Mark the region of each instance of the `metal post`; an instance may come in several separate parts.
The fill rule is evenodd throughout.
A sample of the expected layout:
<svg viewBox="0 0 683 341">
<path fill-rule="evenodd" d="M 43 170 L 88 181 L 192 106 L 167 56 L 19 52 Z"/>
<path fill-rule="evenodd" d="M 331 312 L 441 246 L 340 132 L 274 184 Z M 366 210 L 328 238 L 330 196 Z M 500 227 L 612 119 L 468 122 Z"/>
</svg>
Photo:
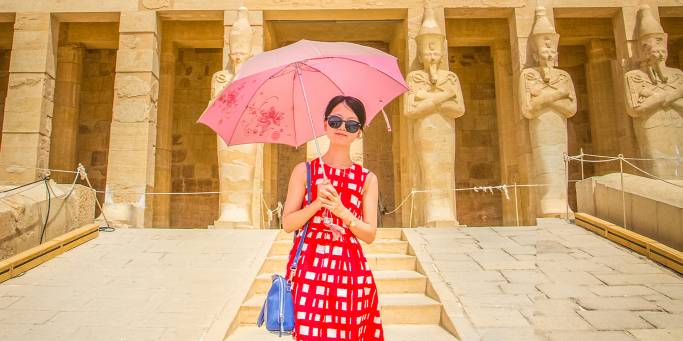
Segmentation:
<svg viewBox="0 0 683 341">
<path fill-rule="evenodd" d="M 581 178 L 582 180 L 585 179 L 584 172 L 584 155 L 583 148 L 580 148 L 580 156 L 581 174 Z"/>
<path fill-rule="evenodd" d="M 411 198 L 411 204 L 410 215 L 409 228 L 412 228 L 413 213 L 414 201 L 414 189 L 411 189 L 411 194 L 410 192 Z"/>
<path fill-rule="evenodd" d="M 519 216 L 518 203 L 518 189 L 516 181 L 514 184 L 515 203 L 515 207 L 516 223 L 517 226 L 520 226 Z"/>
<path fill-rule="evenodd" d="M 565 181 L 566 179 L 565 190 L 566 216 L 565 216 L 567 221 L 569 222 L 570 221 L 569 216 L 569 195 L 568 197 L 569 191 L 569 187 L 568 166 L 568 161 L 569 161 L 567 153 L 563 153 L 564 158 L 565 162 Z"/>
<path fill-rule="evenodd" d="M 620 169 L 621 184 L 622 200 L 622 223 L 624 228 L 627 228 L 626 223 L 626 217 L 625 196 L 624 180 L 623 163 L 623 154 L 619 154 L 618 157 L 619 157 Z"/>
</svg>

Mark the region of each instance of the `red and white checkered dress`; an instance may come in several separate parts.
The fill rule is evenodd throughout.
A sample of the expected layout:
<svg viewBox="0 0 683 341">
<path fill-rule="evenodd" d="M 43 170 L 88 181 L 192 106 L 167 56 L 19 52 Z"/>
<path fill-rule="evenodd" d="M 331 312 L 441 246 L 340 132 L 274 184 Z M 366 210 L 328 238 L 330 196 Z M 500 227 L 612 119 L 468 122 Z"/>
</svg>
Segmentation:
<svg viewBox="0 0 683 341">
<path fill-rule="evenodd" d="M 333 241 L 331 232 L 322 222 L 322 210 L 319 210 L 311 219 L 297 269 L 293 279 L 293 294 L 295 317 L 295 329 L 292 336 L 297 340 L 352 340 L 357 341 L 384 340 L 379 308 L 377 288 L 373 276 L 358 240 L 347 227 L 341 240 Z M 369 170 L 355 163 L 350 168 L 342 169 L 333 168 L 325 164 L 326 174 L 339 194 L 342 202 L 357 218 L 362 219 L 362 196 L 363 186 Z M 322 168 L 318 158 L 311 161 L 311 180 L 314 185 L 323 181 Z M 288 272 L 295 255 L 297 246 L 302 234 L 299 233 L 290 252 L 286 271 Z M 312 185 L 312 202 L 317 196 L 317 186 Z M 340 218 L 331 215 L 335 224 L 344 226 Z"/>
</svg>

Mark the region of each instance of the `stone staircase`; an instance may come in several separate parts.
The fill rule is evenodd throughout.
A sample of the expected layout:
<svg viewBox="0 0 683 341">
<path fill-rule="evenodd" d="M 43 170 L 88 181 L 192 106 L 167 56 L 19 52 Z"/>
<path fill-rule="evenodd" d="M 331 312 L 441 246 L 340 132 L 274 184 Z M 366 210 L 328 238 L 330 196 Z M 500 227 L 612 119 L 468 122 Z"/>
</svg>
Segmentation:
<svg viewBox="0 0 683 341">
<path fill-rule="evenodd" d="M 378 287 L 382 321 L 387 341 L 409 341 L 426 340 L 435 341 L 458 340 L 442 327 L 442 304 L 426 295 L 428 279 L 418 271 L 417 260 L 415 256 L 409 254 L 409 246 L 400 228 L 379 228 L 376 240 L 371 244 L 363 244 L 364 251 Z M 257 328 L 255 323 L 266 294 L 271 284 L 271 275 L 275 273 L 284 274 L 288 253 L 292 245 L 293 234 L 281 232 L 274 243 L 239 312 L 229 330 L 227 341 L 279 340 L 278 335 L 272 335 L 266 331 L 265 327 Z"/>
</svg>

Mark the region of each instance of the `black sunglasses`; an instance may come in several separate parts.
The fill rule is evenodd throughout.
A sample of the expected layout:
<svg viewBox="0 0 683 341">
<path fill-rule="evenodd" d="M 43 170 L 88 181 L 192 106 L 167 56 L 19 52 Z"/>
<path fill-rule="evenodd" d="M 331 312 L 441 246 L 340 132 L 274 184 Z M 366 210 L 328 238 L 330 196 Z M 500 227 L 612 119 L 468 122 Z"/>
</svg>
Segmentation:
<svg viewBox="0 0 683 341">
<path fill-rule="evenodd" d="M 352 133 L 356 133 L 361 127 L 361 123 L 357 121 L 353 120 L 344 120 L 340 117 L 335 115 L 331 115 L 327 117 L 328 124 L 331 128 L 338 129 L 341 127 L 342 123 L 345 123 L 345 128 L 347 132 Z"/>
</svg>

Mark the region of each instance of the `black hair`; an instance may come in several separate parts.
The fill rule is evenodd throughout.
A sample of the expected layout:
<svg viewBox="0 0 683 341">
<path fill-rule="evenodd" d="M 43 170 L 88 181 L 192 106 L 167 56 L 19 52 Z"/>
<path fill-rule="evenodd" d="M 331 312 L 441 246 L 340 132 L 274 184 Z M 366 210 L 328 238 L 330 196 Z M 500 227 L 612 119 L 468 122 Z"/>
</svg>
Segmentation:
<svg viewBox="0 0 683 341">
<path fill-rule="evenodd" d="M 361 126 L 361 131 L 365 125 L 366 117 L 366 113 L 365 108 L 362 102 L 358 99 L 354 97 L 350 96 L 339 95 L 332 98 L 329 102 L 326 108 L 324 115 L 324 119 L 326 120 L 333 110 L 339 103 L 344 102 L 356 115 Z"/>
</svg>

